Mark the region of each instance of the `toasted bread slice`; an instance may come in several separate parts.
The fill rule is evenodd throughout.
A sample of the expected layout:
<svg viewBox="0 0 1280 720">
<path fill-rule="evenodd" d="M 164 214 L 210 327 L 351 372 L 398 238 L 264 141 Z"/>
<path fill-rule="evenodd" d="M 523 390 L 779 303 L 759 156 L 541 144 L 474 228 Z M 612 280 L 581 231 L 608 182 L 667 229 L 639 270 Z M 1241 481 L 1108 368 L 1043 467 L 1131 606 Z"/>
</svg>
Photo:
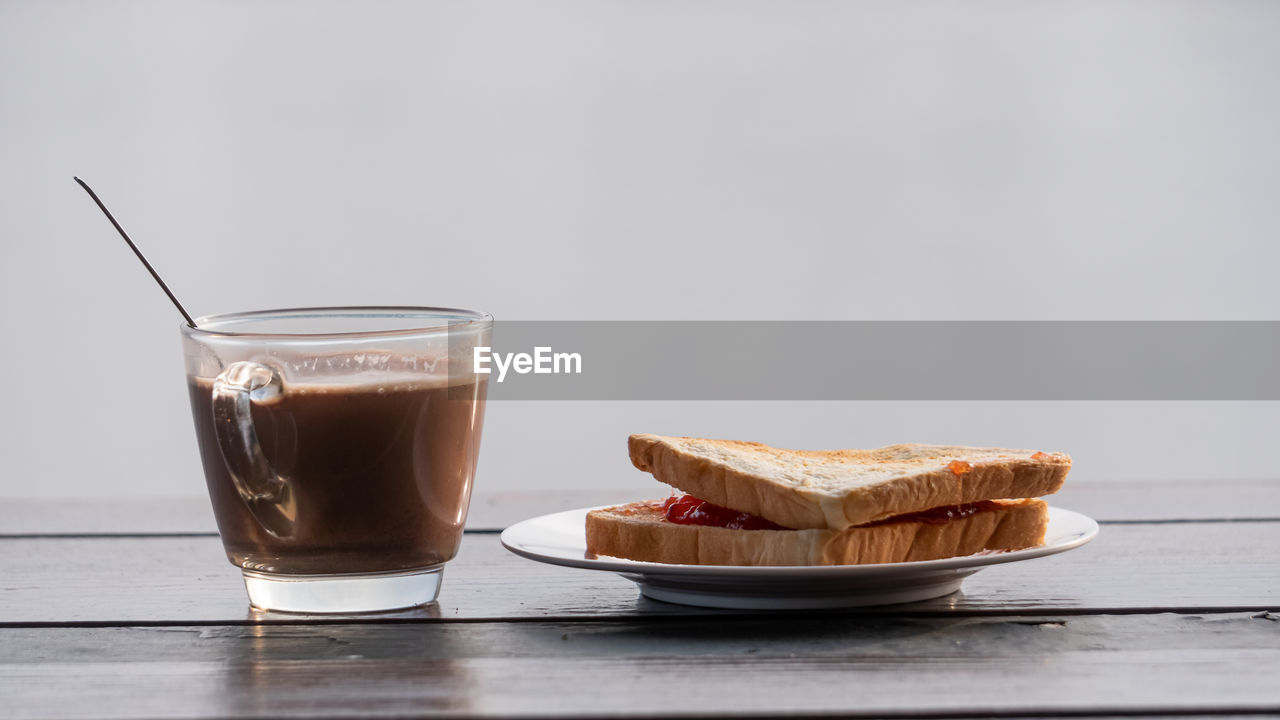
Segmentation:
<svg viewBox="0 0 1280 720">
<path fill-rule="evenodd" d="M 800 451 L 776 449 L 759 443 L 668 437 L 640 433 L 629 438 L 630 457 L 635 467 L 653 474 L 656 479 L 713 504 L 760 516 L 786 528 L 838 530 L 906 513 L 997 498 L 1030 498 L 1057 492 L 1068 473 L 1072 460 L 1063 453 L 1046 454 L 1030 450 L 911 444 L 894 445 L 873 450 Z"/>
<path fill-rule="evenodd" d="M 1048 522 L 1047 504 L 1038 499 L 994 500 L 972 515 L 935 524 L 910 520 L 889 520 L 867 526 L 850 527 L 843 530 L 742 530 L 667 522 L 661 501 L 646 501 L 589 512 L 585 521 L 588 553 L 648 562 L 714 565 L 792 566 L 885 563 L 939 559 L 988 551 L 1006 551 L 1042 545 Z"/>
</svg>

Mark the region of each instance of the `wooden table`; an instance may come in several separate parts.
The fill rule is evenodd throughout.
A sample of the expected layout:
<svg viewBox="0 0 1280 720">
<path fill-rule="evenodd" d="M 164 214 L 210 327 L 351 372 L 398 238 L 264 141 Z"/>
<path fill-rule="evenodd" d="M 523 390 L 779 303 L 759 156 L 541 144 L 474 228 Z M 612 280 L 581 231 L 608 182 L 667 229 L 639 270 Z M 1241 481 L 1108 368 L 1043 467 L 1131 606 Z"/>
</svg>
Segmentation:
<svg viewBox="0 0 1280 720">
<path fill-rule="evenodd" d="M 615 575 L 541 565 L 512 555 L 499 545 L 497 530 L 518 519 L 557 509 L 637 498 L 619 493 L 548 493 L 477 498 L 460 555 L 448 566 L 439 605 L 412 612 L 358 619 L 251 613 L 236 569 L 226 562 L 204 502 L 3 503 L 0 514 L 0 717 L 449 717 L 756 716 L 901 718 L 1280 714 L 1280 482 L 1224 482 L 1072 485 L 1053 501 L 1101 520 L 1103 533 L 1091 545 L 1062 555 L 987 569 L 969 579 L 960 595 L 910 605 L 832 612 L 749 613 L 681 607 L 640 598 L 633 584 Z"/>
</svg>

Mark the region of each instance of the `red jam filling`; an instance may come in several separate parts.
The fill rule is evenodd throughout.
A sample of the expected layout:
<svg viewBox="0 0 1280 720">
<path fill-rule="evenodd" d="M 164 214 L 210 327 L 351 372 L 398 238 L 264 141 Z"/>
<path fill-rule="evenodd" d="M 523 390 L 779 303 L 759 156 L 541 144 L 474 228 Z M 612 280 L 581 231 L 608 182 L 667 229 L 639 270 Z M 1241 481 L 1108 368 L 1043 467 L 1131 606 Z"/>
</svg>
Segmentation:
<svg viewBox="0 0 1280 720">
<path fill-rule="evenodd" d="M 681 525 L 706 525 L 711 528 L 727 528 L 733 530 L 784 530 L 791 529 L 747 512 L 741 512 L 716 505 L 690 495 L 673 495 L 662 502 L 661 508 L 670 523 Z M 859 526 L 865 528 L 892 523 L 922 523 L 930 525 L 940 525 L 952 520 L 964 520 L 987 510 L 996 510 L 1000 505 L 990 500 L 980 500 L 962 505 L 950 505 L 896 515 Z"/>
<path fill-rule="evenodd" d="M 662 505 L 667 520 L 677 524 L 707 526 L 746 530 L 783 530 L 787 529 L 761 517 L 736 511 L 710 503 L 689 495 L 673 496 L 665 500 Z"/>
<path fill-rule="evenodd" d="M 710 503 L 690 495 L 674 495 L 661 502 L 660 506 L 669 522 L 686 525 L 697 525 L 746 530 L 785 530 L 789 529 L 758 516 L 737 511 Z M 937 507 L 922 511 L 898 515 L 864 524 L 860 528 L 899 522 L 919 522 L 932 525 L 940 525 L 953 520 L 968 518 L 980 512 L 997 509 L 999 504 L 985 500 L 967 504 Z"/>
<path fill-rule="evenodd" d="M 999 507 L 997 503 L 985 500 L 967 504 L 937 507 L 922 511 L 899 515 L 868 523 L 867 526 L 879 525 L 894 522 L 920 522 L 932 525 L 940 525 L 952 520 L 956 520 L 970 517 L 982 511 L 993 510 Z"/>
</svg>

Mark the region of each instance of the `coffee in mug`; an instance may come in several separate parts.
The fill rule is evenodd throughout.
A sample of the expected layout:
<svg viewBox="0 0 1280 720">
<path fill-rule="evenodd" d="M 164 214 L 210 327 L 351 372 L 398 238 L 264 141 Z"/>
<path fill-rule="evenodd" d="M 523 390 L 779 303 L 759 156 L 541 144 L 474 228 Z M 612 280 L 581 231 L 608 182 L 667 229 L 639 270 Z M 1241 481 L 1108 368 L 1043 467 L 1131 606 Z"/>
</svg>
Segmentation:
<svg viewBox="0 0 1280 720">
<path fill-rule="evenodd" d="M 411 607 L 437 599 L 443 565 L 456 554 L 462 536 L 478 455 L 488 376 L 473 373 L 472 348 L 489 345 L 492 318 L 481 312 L 433 308 L 334 308 L 258 312 L 200 318 L 196 328 L 183 327 L 189 392 L 199 448 L 215 516 L 228 558 L 243 571 L 251 604 L 262 609 L 302 612 L 365 612 Z"/>
</svg>

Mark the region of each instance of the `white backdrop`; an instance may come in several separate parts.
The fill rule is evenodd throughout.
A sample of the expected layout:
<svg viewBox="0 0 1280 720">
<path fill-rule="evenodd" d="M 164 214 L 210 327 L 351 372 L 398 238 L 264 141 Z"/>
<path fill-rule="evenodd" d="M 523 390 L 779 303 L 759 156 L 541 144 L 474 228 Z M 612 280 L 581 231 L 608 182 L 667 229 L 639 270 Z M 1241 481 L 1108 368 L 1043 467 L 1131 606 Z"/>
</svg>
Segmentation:
<svg viewBox="0 0 1280 720">
<path fill-rule="evenodd" d="M 0 422 L 0 497 L 40 497 L 203 494 L 181 369 L 176 313 L 70 177 L 78 173 L 94 185 L 194 314 L 272 307 L 335 304 L 441 304 L 483 308 L 504 319 L 1279 319 L 1280 198 L 1280 4 L 1267 2 L 269 2 L 6 2 L 0 3 L 0 228 L 4 401 Z M 1271 447 L 1280 413 L 1274 403 L 491 403 L 478 482 L 486 490 L 644 485 L 623 450 L 629 431 L 733 437 L 799 447 L 860 447 L 907 440 L 1024 446 L 1072 452 L 1078 479 L 1276 477 Z"/>
</svg>

